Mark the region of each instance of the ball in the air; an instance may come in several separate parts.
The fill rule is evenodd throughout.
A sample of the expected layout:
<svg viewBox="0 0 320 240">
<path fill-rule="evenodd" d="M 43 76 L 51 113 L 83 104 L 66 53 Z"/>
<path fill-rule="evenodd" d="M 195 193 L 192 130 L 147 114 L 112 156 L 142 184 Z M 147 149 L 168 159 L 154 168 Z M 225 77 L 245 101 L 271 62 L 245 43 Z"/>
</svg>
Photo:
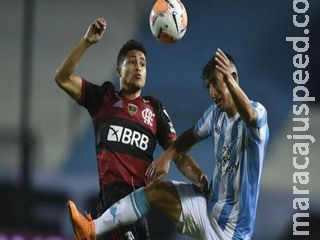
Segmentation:
<svg viewBox="0 0 320 240">
<path fill-rule="evenodd" d="M 168 44 L 174 43 L 180 40 L 184 35 L 187 29 L 188 19 L 186 10 L 184 6 L 180 0 L 157 0 L 153 7 L 151 11 L 149 20 L 152 33 L 161 43 Z"/>
</svg>

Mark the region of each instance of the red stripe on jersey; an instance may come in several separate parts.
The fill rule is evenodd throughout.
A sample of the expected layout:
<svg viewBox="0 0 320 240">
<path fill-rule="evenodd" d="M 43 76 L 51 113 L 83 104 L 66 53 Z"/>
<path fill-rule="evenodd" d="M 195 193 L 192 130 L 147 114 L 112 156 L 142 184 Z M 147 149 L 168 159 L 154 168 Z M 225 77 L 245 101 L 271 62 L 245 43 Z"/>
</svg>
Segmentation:
<svg viewBox="0 0 320 240">
<path fill-rule="evenodd" d="M 169 133 L 171 134 L 167 134 L 164 139 L 160 139 L 158 140 L 160 145 L 163 146 L 167 145 L 165 144 L 167 140 L 168 141 L 170 139 L 175 140 L 177 137 L 177 135 L 173 133 Z"/>
<path fill-rule="evenodd" d="M 147 184 L 147 179 L 146 181 L 145 173 L 147 169 L 150 164 L 150 162 L 139 159 L 129 155 L 115 152 L 107 151 L 109 150 L 105 149 L 98 153 L 98 166 L 100 186 L 114 182 L 125 182 L 129 183 L 133 185 L 133 187 L 143 186 Z"/>
<path fill-rule="evenodd" d="M 133 100 L 130 100 L 126 98 L 119 96 L 115 94 L 109 94 L 107 99 L 104 100 L 103 104 L 98 111 L 93 117 L 94 124 L 98 119 L 111 118 L 116 118 L 128 120 L 128 121 L 137 123 L 150 131 L 154 135 L 156 135 L 157 129 L 157 119 L 154 107 L 152 106 L 151 102 L 145 101 L 141 96 Z M 132 115 L 129 112 L 129 107 L 133 105 L 137 107 L 137 112 Z M 122 104 L 122 107 L 118 107 L 117 104 L 120 100 Z"/>
</svg>

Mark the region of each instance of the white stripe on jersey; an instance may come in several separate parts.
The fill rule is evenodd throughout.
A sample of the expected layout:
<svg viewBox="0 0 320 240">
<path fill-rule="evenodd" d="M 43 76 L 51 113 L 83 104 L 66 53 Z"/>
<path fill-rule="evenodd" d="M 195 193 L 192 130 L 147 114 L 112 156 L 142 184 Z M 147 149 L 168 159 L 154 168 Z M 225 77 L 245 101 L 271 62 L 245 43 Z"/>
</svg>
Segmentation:
<svg viewBox="0 0 320 240">
<path fill-rule="evenodd" d="M 237 120 L 239 116 L 240 115 L 238 115 L 231 120 L 227 119 L 227 117 L 225 113 L 225 117 L 227 121 L 224 140 L 223 145 L 223 147 L 229 149 L 231 144 L 231 138 L 233 127 L 236 119 Z M 226 174 L 226 173 L 221 176 L 219 194 L 219 201 L 224 202 L 227 200 L 226 196 L 227 192 L 228 182 L 228 178 L 229 174 Z"/>
<path fill-rule="evenodd" d="M 222 121 L 224 118 L 225 113 L 222 113 L 219 117 L 219 118 L 216 125 L 215 123 L 215 127 L 211 127 L 215 129 L 214 132 L 214 140 L 213 138 L 214 143 L 213 146 L 214 150 L 213 155 L 216 156 L 217 152 L 219 137 L 222 125 Z M 212 179 L 216 179 L 216 174 L 217 176 L 218 171 L 213 171 L 213 175 Z M 214 161 L 213 164 L 213 169 L 217 168 L 216 167 L 216 161 Z"/>
<path fill-rule="evenodd" d="M 200 138 L 206 138 L 210 133 L 211 129 L 212 117 L 212 113 L 211 109 L 207 109 L 209 110 L 203 115 L 203 123 L 199 129 L 197 133 Z M 207 113 L 209 114 L 206 114 Z"/>
<path fill-rule="evenodd" d="M 227 224 L 225 229 L 224 232 L 228 235 L 229 235 L 233 236 L 236 228 L 236 221 L 238 220 L 239 206 L 239 202 L 238 200 L 236 204 L 234 204 L 234 205 L 229 216 L 230 219 L 235 219 L 235 223 L 234 221 L 233 224 Z M 238 126 L 237 143 L 237 156 L 236 165 L 240 166 L 239 165 L 240 161 L 240 155 L 242 138 L 243 124 L 245 123 L 241 122 L 240 122 Z M 239 189 L 238 187 L 240 180 L 240 171 L 237 171 L 236 175 L 234 178 L 233 185 L 234 189 Z M 240 191 L 236 191 L 234 197 L 234 199 L 239 199 L 240 197 Z"/>
</svg>

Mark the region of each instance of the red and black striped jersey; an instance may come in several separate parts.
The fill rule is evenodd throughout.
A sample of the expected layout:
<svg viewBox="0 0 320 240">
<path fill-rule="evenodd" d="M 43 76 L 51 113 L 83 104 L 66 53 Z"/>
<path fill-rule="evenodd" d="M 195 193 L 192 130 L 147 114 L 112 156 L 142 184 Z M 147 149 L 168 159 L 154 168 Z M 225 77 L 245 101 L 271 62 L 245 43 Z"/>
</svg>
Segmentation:
<svg viewBox="0 0 320 240">
<path fill-rule="evenodd" d="M 121 92 L 115 91 L 114 85 L 110 82 L 104 82 L 100 87 L 83 79 L 81 98 L 79 104 L 85 107 L 92 118 L 95 134 L 95 142 L 98 166 L 100 188 L 101 186 L 115 182 L 126 182 L 135 187 L 146 185 L 145 171 L 153 160 L 153 155 L 157 142 L 163 147 L 167 146 L 168 142 L 177 137 L 169 116 L 160 101 L 153 97 L 148 96 L 144 97 L 141 96 L 133 100 L 128 99 L 123 96 Z"/>
</svg>

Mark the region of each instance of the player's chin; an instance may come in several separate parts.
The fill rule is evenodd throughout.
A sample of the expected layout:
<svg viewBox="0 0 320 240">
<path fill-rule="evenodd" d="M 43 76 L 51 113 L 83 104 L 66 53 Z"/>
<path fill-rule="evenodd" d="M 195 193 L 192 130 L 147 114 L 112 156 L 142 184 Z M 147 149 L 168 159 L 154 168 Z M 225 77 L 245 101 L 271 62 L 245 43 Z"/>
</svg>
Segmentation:
<svg viewBox="0 0 320 240">
<path fill-rule="evenodd" d="M 132 84 L 134 88 L 141 89 L 145 86 L 145 80 L 141 79 L 135 79 L 135 80 Z"/>
<path fill-rule="evenodd" d="M 226 112 L 226 109 L 223 104 L 219 104 L 221 105 L 217 105 L 218 109 L 222 112 Z"/>
<path fill-rule="evenodd" d="M 129 88 L 131 92 L 136 92 L 142 90 L 144 86 L 144 84 L 133 83 Z"/>
</svg>

